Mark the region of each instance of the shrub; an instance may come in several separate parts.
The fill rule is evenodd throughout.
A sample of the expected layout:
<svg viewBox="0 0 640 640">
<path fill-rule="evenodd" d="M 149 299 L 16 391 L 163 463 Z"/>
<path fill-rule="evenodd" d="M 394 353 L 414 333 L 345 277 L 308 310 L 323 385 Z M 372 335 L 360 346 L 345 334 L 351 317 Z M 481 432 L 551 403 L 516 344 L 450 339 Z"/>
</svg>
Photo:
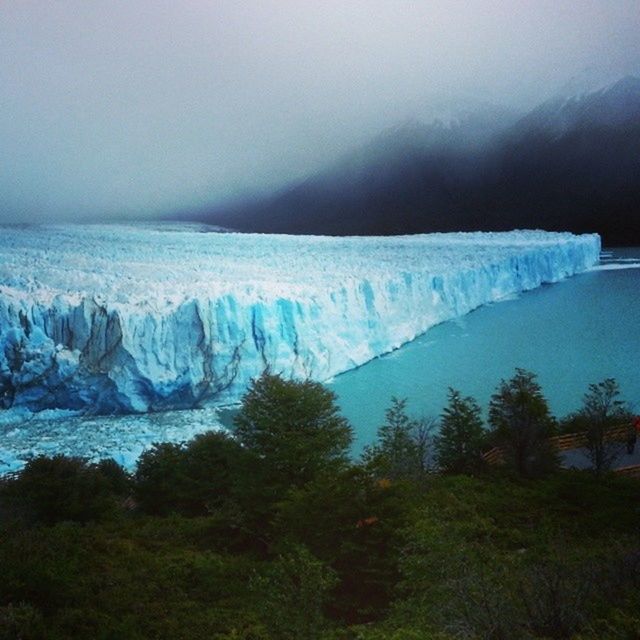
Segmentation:
<svg viewBox="0 0 640 640">
<path fill-rule="evenodd" d="M 58 455 L 52 457 L 40 456 L 29 461 L 23 470 L 5 480 L 0 490 L 0 500 L 7 511 L 13 515 L 34 523 L 51 524 L 62 521 L 74 521 L 82 523 L 103 518 L 113 514 L 117 510 L 118 500 L 125 482 L 126 473 L 113 462 L 109 463 L 92 464 L 81 458 Z"/>
<path fill-rule="evenodd" d="M 312 640 L 320 638 L 326 622 L 323 612 L 323 606 L 328 592 L 336 583 L 335 574 L 303 546 L 295 546 L 288 552 L 278 558 L 259 576 L 252 582 L 252 590 L 258 595 L 260 616 L 263 622 L 274 638 L 285 640 Z"/>
<path fill-rule="evenodd" d="M 354 467 L 336 474 L 325 474 L 299 489 L 292 490 L 280 505 L 275 520 L 276 540 L 302 544 L 337 573 L 339 582 L 332 591 L 328 609 L 333 618 L 353 623 L 368 622 L 382 617 L 388 608 L 399 573 L 398 560 L 404 539 L 401 533 L 413 505 L 408 483 L 377 480 L 362 467 Z"/>
<path fill-rule="evenodd" d="M 243 471 L 241 467 L 244 454 L 242 448 L 236 440 L 224 432 L 210 432 L 198 436 L 187 444 L 175 444 L 169 443 L 157 444 L 140 457 L 135 475 L 135 497 L 141 510 L 151 514 L 166 515 L 173 512 L 189 516 L 204 515 L 227 505 L 237 497 L 237 488 Z"/>
</svg>

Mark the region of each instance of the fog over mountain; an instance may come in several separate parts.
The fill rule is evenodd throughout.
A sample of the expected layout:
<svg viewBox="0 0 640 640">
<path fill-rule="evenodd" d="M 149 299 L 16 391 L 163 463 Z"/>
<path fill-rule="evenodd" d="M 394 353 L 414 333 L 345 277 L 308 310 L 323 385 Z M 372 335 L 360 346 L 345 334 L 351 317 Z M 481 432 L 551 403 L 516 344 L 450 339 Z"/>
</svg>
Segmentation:
<svg viewBox="0 0 640 640">
<path fill-rule="evenodd" d="M 182 3 L 152 0 L 99 2 L 26 0 L 0 3 L 0 212 L 0 221 L 106 220 L 152 216 L 212 208 L 250 196 L 255 199 L 316 174 L 389 127 L 415 120 L 427 124 L 439 118 L 444 128 L 459 119 L 460 128 L 450 135 L 467 141 L 475 126 L 480 144 L 490 132 L 493 104 L 498 125 L 512 122 L 512 112 L 523 114 L 547 99 L 589 92 L 628 74 L 640 74 L 640 14 L 636 0 L 463 0 L 364 0 L 309 2 L 294 0 L 192 0 Z M 484 122 L 466 122 L 479 109 Z M 432 130 L 426 137 L 449 136 Z M 408 137 L 413 125 L 401 125 Z"/>
<path fill-rule="evenodd" d="M 274 195 L 252 203 L 196 213 L 196 218 L 247 231 L 346 234 L 387 234 L 478 229 L 491 230 L 538 227 L 551 230 L 594 231 L 601 232 L 607 242 L 629 244 L 640 240 L 640 79 L 629 76 L 599 91 L 569 98 L 553 98 L 518 119 L 510 112 L 486 106 L 446 123 L 436 121 L 428 125 L 415 120 L 390 129 L 325 170 Z"/>
</svg>

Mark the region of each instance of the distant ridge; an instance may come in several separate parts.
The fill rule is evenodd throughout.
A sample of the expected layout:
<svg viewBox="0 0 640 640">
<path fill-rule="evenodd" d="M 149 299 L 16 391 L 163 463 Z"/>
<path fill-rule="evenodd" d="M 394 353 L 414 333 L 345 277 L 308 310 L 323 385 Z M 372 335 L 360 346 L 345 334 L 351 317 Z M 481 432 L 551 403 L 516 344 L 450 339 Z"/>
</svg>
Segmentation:
<svg viewBox="0 0 640 640">
<path fill-rule="evenodd" d="M 487 107 L 447 123 L 410 121 L 389 129 L 322 172 L 266 198 L 241 205 L 223 207 L 184 217 L 247 231 L 341 235 L 352 234 L 390 234 L 461 230 L 506 230 L 516 228 L 537 228 L 601 233 L 607 244 L 640 244 L 640 78 L 628 76 L 603 89 L 575 97 L 550 99 L 516 121 L 509 112 Z"/>
</svg>

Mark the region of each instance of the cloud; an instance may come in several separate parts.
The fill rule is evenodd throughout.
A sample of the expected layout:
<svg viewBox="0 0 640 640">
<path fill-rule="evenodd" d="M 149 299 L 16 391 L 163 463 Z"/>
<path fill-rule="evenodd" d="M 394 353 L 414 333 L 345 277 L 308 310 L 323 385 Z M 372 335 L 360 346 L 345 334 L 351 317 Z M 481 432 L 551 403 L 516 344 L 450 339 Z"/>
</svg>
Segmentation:
<svg viewBox="0 0 640 640">
<path fill-rule="evenodd" d="M 572 78 L 588 85 L 640 70 L 640 19 L 636 1 L 574 0 L 560 3 L 543 0 L 451 0 L 412 2 L 401 0 L 326 0 L 320 3 L 297 0 L 163 2 L 147 0 L 89 3 L 83 0 L 48 3 L 36 0 L 0 4 L 0 146 L 5 160 L 0 164 L 0 220 L 88 218 L 147 215 L 195 206 L 274 187 L 311 171 L 381 129 L 411 116 L 430 114 L 444 101 L 487 100 L 524 108 L 554 93 Z"/>
</svg>

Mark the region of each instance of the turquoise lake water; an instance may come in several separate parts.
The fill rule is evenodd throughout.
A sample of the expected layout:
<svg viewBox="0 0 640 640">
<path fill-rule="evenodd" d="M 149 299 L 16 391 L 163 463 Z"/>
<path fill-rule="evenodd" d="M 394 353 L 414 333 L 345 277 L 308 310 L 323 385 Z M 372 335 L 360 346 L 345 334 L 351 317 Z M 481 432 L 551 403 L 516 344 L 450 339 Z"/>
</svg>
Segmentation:
<svg viewBox="0 0 640 640">
<path fill-rule="evenodd" d="M 355 452 L 373 440 L 392 396 L 407 398 L 409 412 L 418 417 L 437 417 L 446 403 L 447 387 L 452 386 L 477 399 L 486 411 L 490 397 L 501 379 L 511 377 L 517 366 L 536 372 L 554 415 L 562 416 L 578 408 L 589 384 L 611 376 L 618 381 L 623 395 L 635 411 L 640 413 L 640 270 L 627 260 L 640 258 L 640 248 L 613 250 L 614 257 L 623 261 L 609 264 L 610 270 L 593 271 L 522 294 L 517 298 L 482 307 L 462 318 L 436 326 L 420 337 L 394 352 L 335 378 L 330 386 L 338 396 L 340 406 L 356 432 Z"/>
</svg>

